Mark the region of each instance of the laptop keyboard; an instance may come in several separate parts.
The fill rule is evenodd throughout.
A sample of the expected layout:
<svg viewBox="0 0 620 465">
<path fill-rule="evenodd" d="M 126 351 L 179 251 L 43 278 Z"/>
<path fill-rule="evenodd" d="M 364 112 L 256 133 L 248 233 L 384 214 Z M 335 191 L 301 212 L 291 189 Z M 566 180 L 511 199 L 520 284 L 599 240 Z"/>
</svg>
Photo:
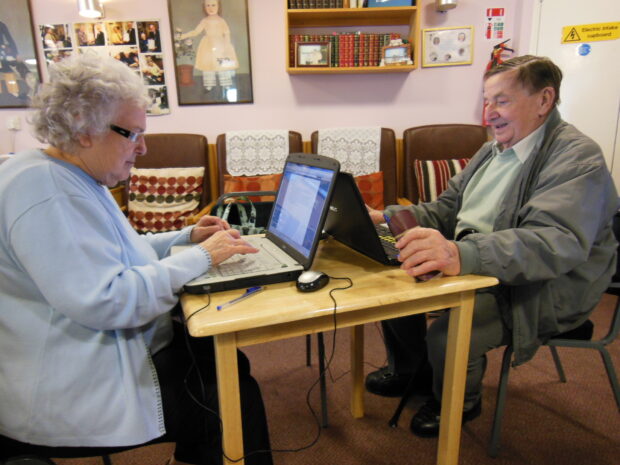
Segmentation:
<svg viewBox="0 0 620 465">
<path fill-rule="evenodd" d="M 207 277 L 223 277 L 240 275 L 242 274 L 259 272 L 283 267 L 286 266 L 271 253 L 260 245 L 252 244 L 258 248 L 259 252 L 255 254 L 239 255 L 235 255 L 209 270 Z M 249 240 L 247 242 L 253 242 Z"/>
<path fill-rule="evenodd" d="M 393 258 L 398 256 L 399 252 L 395 245 L 396 240 L 386 226 L 378 224 L 379 225 L 375 225 L 375 228 L 380 240 L 384 250 L 389 257 Z"/>
</svg>

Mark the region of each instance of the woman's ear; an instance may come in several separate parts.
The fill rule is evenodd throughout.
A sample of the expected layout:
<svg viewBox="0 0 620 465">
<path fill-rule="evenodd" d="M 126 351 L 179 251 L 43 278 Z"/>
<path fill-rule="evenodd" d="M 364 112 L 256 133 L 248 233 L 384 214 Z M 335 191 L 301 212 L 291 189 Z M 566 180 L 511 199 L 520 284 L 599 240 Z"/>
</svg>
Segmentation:
<svg viewBox="0 0 620 465">
<path fill-rule="evenodd" d="M 80 146 L 84 148 L 88 148 L 92 147 L 93 142 L 90 134 L 83 134 L 85 133 L 78 135 L 77 139 Z"/>
</svg>

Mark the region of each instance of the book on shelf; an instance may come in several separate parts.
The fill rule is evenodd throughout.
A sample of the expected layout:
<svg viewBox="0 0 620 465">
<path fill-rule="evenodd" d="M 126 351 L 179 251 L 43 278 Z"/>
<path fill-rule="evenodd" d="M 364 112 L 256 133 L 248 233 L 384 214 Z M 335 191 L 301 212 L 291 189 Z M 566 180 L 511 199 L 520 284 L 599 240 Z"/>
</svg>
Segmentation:
<svg viewBox="0 0 620 465">
<path fill-rule="evenodd" d="M 299 43 L 318 42 L 330 42 L 330 55 L 331 57 L 329 66 L 334 67 L 374 67 L 379 66 L 382 59 L 382 51 L 384 46 L 389 44 L 391 40 L 402 38 L 400 33 L 390 33 L 334 32 L 330 34 L 289 34 L 289 58 L 290 66 L 296 66 L 296 60 L 297 46 Z"/>
</svg>

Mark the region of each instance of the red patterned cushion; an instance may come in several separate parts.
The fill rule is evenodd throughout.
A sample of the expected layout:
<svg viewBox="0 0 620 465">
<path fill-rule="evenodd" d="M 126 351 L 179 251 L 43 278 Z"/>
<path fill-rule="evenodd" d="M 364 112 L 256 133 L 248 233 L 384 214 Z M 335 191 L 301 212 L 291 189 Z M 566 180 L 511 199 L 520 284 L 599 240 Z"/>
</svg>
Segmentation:
<svg viewBox="0 0 620 465">
<path fill-rule="evenodd" d="M 140 233 L 172 231 L 182 229 L 185 223 L 185 218 L 197 213 L 203 189 L 204 166 L 188 168 L 132 169 L 129 181 L 128 218 L 133 227 Z"/>
<path fill-rule="evenodd" d="M 255 176 L 234 176 L 226 174 L 224 176 L 224 193 L 256 191 L 277 191 L 281 180 L 282 174 L 278 174 Z M 269 201 L 273 200 L 273 196 L 256 196 L 249 198 L 253 201 Z"/>
<path fill-rule="evenodd" d="M 414 169 L 419 196 L 419 203 L 434 201 L 447 188 L 449 179 L 461 171 L 467 164 L 471 160 L 468 158 L 463 158 L 459 159 L 431 160 L 414 160 Z"/>
<path fill-rule="evenodd" d="M 357 176 L 355 179 L 357 185 L 364 200 L 364 202 L 372 208 L 380 210 L 384 210 L 384 184 L 383 173 L 379 171 L 371 174 Z"/>
</svg>

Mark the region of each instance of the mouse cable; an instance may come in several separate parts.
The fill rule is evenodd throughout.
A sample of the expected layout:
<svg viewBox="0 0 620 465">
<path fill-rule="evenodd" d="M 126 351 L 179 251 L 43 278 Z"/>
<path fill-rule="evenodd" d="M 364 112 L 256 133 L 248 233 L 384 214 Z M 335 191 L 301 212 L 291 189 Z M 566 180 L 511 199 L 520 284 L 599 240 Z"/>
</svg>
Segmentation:
<svg viewBox="0 0 620 465">
<path fill-rule="evenodd" d="M 190 319 L 199 312 L 208 309 L 211 303 L 211 297 L 209 292 L 207 304 L 192 312 L 184 321 L 184 328 L 185 344 L 191 358 L 190 366 L 184 378 L 184 383 L 185 389 L 190 398 L 202 409 L 216 418 L 219 424 L 220 434 L 221 437 L 219 451 L 228 462 L 236 463 L 249 457 L 256 454 L 270 452 L 270 453 L 279 452 L 298 452 L 314 445 L 315 441 L 308 445 L 297 449 L 281 449 L 255 450 L 239 458 L 235 459 L 227 456 L 223 449 L 223 424 L 219 413 L 206 405 L 206 398 L 205 383 L 198 365 L 197 360 L 190 343 L 190 337 L 187 324 Z M 188 383 L 189 378 L 195 369 L 200 389 L 200 394 L 199 398 L 192 391 Z M 205 424 L 208 420 L 205 417 Z"/>
<path fill-rule="evenodd" d="M 379 366 L 375 364 L 364 360 L 364 365 L 370 367 L 375 370 L 379 370 L 380 369 L 388 364 L 388 360 L 387 355 L 383 360 Z M 352 371 L 351 370 L 346 370 L 335 377 L 333 375 L 330 370 L 330 380 L 333 384 L 337 382 L 342 378 L 347 375 Z M 376 330 L 384 345 L 385 345 L 385 338 L 382 329 L 379 325 L 380 322 L 375 322 L 373 325 L 374 329 Z"/>
<path fill-rule="evenodd" d="M 207 304 L 191 313 L 185 320 L 184 328 L 185 344 L 191 358 L 191 363 L 183 380 L 186 392 L 193 401 L 202 409 L 216 418 L 218 422 L 220 431 L 220 445 L 219 450 L 224 458 L 230 462 L 236 463 L 252 455 L 260 453 L 271 452 L 270 450 L 256 450 L 237 459 L 233 459 L 225 454 L 222 443 L 223 437 L 223 424 L 219 413 L 206 405 L 206 398 L 205 383 L 200 370 L 194 353 L 191 347 L 187 324 L 190 319 L 199 312 L 208 309 L 211 303 L 211 298 L 210 293 L 207 293 L 208 300 Z M 198 377 L 198 381 L 200 388 L 200 399 L 191 391 L 188 380 L 194 368 Z M 207 429 L 207 417 L 205 417 L 205 432 Z"/>
<path fill-rule="evenodd" d="M 353 281 L 347 277 L 337 277 L 329 276 L 330 279 L 349 281 L 347 286 L 334 288 L 329 291 L 329 295 L 334 305 L 332 314 L 333 320 L 333 327 L 334 335 L 332 341 L 332 346 L 331 353 L 326 362 L 323 370 L 318 377 L 309 388 L 306 395 L 306 404 L 314 419 L 317 427 L 317 431 L 315 436 L 308 444 L 295 449 L 283 450 L 273 450 L 276 452 L 297 452 L 308 449 L 316 444 L 320 438 L 322 428 L 319 416 L 312 406 L 310 401 L 310 397 L 313 390 L 319 383 L 321 379 L 330 368 L 332 362 L 334 357 L 335 351 L 337 324 L 337 303 L 333 294 L 336 291 L 350 289 L 353 285 Z"/>
<path fill-rule="evenodd" d="M 334 288 L 329 291 L 329 295 L 334 305 L 333 312 L 333 328 L 334 336 L 332 341 L 332 345 L 331 354 L 326 364 L 325 365 L 324 370 L 321 376 L 324 376 L 328 371 L 333 383 L 333 378 L 330 369 L 331 363 L 335 353 L 336 340 L 337 320 L 337 303 L 333 294 L 334 291 L 350 289 L 353 285 L 353 281 L 347 277 L 334 277 L 330 276 L 330 279 L 340 280 L 344 280 L 348 281 L 348 285 L 344 287 Z"/>
</svg>

